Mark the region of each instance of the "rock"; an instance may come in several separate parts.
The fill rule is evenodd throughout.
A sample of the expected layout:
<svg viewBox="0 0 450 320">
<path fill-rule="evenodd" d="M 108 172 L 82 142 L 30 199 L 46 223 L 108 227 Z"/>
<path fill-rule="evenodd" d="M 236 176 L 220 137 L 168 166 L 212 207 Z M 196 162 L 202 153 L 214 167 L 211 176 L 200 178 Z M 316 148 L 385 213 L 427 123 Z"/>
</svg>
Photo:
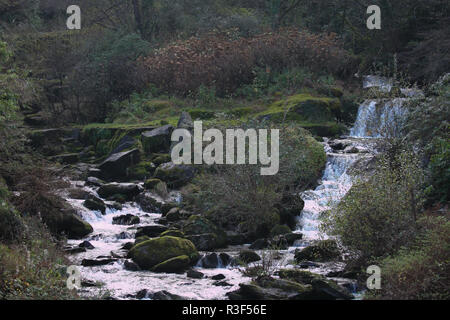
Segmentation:
<svg viewBox="0 0 450 320">
<path fill-rule="evenodd" d="M 223 266 L 225 267 L 231 264 L 232 262 L 233 264 L 233 258 L 229 255 L 226 253 L 221 253 L 220 252 L 219 257 L 221 261 Z"/>
<path fill-rule="evenodd" d="M 134 149 L 129 151 L 117 153 L 112 155 L 106 159 L 103 163 L 98 166 L 101 171 L 102 177 L 106 179 L 123 178 L 127 177 L 128 175 L 127 169 L 132 166 L 138 164 L 140 160 L 140 153 L 138 149 Z"/>
<path fill-rule="evenodd" d="M 192 215 L 185 223 L 183 227 L 183 231 L 187 237 L 193 239 L 200 246 L 205 249 L 198 249 L 201 250 L 209 250 L 226 247 L 227 243 L 227 237 L 225 232 L 221 229 L 216 226 L 209 220 L 199 215 Z"/>
<path fill-rule="evenodd" d="M 159 179 L 167 183 L 170 188 L 178 188 L 183 186 L 190 182 L 194 178 L 195 172 L 194 167 L 187 165 L 176 165 L 170 161 L 169 163 L 165 163 L 159 166 L 156 170 L 154 176 Z"/>
<path fill-rule="evenodd" d="M 50 160 L 53 161 L 63 164 L 75 164 L 80 161 L 79 156 L 79 154 L 77 153 L 71 153 L 69 154 L 63 154 L 51 157 Z"/>
<path fill-rule="evenodd" d="M 136 143 L 135 139 L 133 137 L 126 135 L 121 138 L 121 139 L 117 144 L 117 146 L 111 151 L 110 155 L 122 152 L 133 147 Z"/>
<path fill-rule="evenodd" d="M 172 208 L 165 216 L 165 217 L 167 220 L 172 222 L 177 221 L 181 219 L 180 210 L 179 208 Z"/>
<path fill-rule="evenodd" d="M 158 183 L 163 182 L 159 179 L 153 178 L 146 180 L 144 184 L 144 188 L 147 190 L 151 190 L 155 188 Z"/>
<path fill-rule="evenodd" d="M 83 259 L 81 265 L 86 267 L 99 266 L 106 265 L 111 263 L 117 261 L 117 259 L 109 258 L 106 258 L 102 259 Z"/>
<path fill-rule="evenodd" d="M 90 250 L 96 248 L 88 241 L 84 241 L 80 243 L 79 246 L 81 248 L 85 248 Z"/>
<path fill-rule="evenodd" d="M 68 254 L 75 254 L 82 253 L 86 252 L 86 249 L 81 247 L 69 247 L 64 249 L 64 252 Z"/>
<path fill-rule="evenodd" d="M 110 254 L 113 258 L 122 259 L 127 257 L 127 251 L 125 250 L 114 250 L 116 251 L 111 251 Z"/>
<path fill-rule="evenodd" d="M 90 193 L 87 191 L 82 189 L 76 188 L 70 188 L 72 189 L 68 189 L 68 197 L 72 199 L 83 200 L 87 199 Z"/>
<path fill-rule="evenodd" d="M 261 250 L 267 248 L 269 245 L 269 243 L 267 239 L 258 239 L 251 244 L 249 248 L 253 250 Z"/>
<path fill-rule="evenodd" d="M 107 206 L 110 210 L 111 209 L 118 211 L 121 211 L 123 208 L 122 204 L 118 203 L 119 202 L 115 202 L 111 204 L 107 204 Z"/>
<path fill-rule="evenodd" d="M 293 230 L 297 224 L 297 218 L 303 210 L 304 206 L 304 201 L 296 194 L 284 193 L 280 202 L 275 206 L 279 212 L 280 218 L 280 224 L 284 224 L 288 226 Z"/>
<path fill-rule="evenodd" d="M 227 241 L 229 245 L 241 245 L 246 243 L 247 241 L 247 240 L 246 236 L 240 233 L 235 232 L 231 231 L 228 231 L 226 232 L 227 236 Z"/>
<path fill-rule="evenodd" d="M 150 297 L 153 300 L 187 300 L 187 299 L 178 295 L 173 294 L 164 290 L 162 291 L 161 291 L 151 294 Z"/>
<path fill-rule="evenodd" d="M 249 263 L 254 262 L 261 260 L 261 257 L 255 252 L 251 250 L 242 250 L 239 254 L 239 259 L 245 263 Z"/>
<path fill-rule="evenodd" d="M 150 240 L 151 238 L 145 235 L 143 236 L 141 236 L 137 237 L 134 243 L 134 245 L 137 245 L 143 242 Z"/>
<path fill-rule="evenodd" d="M 297 262 L 308 261 L 324 262 L 334 260 L 339 260 L 341 256 L 337 245 L 334 240 L 325 240 L 317 242 L 317 243 L 307 247 L 302 250 L 295 253 L 295 258 Z"/>
<path fill-rule="evenodd" d="M 177 127 L 177 128 L 182 129 L 192 130 L 194 127 L 193 121 L 189 113 L 187 112 L 182 112 L 182 113 L 178 122 Z"/>
<path fill-rule="evenodd" d="M 204 256 L 200 259 L 200 265 L 204 268 L 209 269 L 213 269 L 218 268 L 223 266 L 222 260 L 221 260 L 220 256 L 216 253 L 211 253 Z"/>
<path fill-rule="evenodd" d="M 89 168 L 87 174 L 88 174 L 88 178 L 91 177 L 100 178 L 101 176 L 101 170 L 97 168 Z"/>
<path fill-rule="evenodd" d="M 214 280 L 222 280 L 226 278 L 225 275 L 221 274 L 219 274 L 212 276 L 211 279 Z"/>
<path fill-rule="evenodd" d="M 227 283 L 229 282 L 223 281 L 217 281 L 212 284 L 215 286 L 230 287 L 234 285 Z"/>
<path fill-rule="evenodd" d="M 320 265 L 316 263 L 309 261 L 304 261 L 300 263 L 299 262 L 298 266 L 303 269 L 311 268 L 315 268 L 320 267 Z"/>
<path fill-rule="evenodd" d="M 116 238 L 121 240 L 126 239 L 131 239 L 132 237 L 130 233 L 125 231 L 122 232 L 116 235 Z"/>
<path fill-rule="evenodd" d="M 160 164 L 171 162 L 171 155 L 169 154 L 155 154 L 153 158 L 152 157 L 152 162 L 157 166 L 162 165 Z"/>
<path fill-rule="evenodd" d="M 112 224 L 123 225 L 132 225 L 139 224 L 140 222 L 140 218 L 134 215 L 130 214 L 125 214 L 127 215 L 116 216 L 118 217 L 113 217 L 113 219 Z"/>
<path fill-rule="evenodd" d="M 132 242 L 128 242 L 124 244 L 124 246 L 123 244 L 121 248 L 126 250 L 130 250 L 135 244 Z"/>
<path fill-rule="evenodd" d="M 120 195 L 124 197 L 127 201 L 131 201 L 136 196 L 141 193 L 142 189 L 139 185 L 130 183 L 110 183 L 101 186 L 98 191 L 98 194 L 103 198 L 109 198 L 115 195 Z"/>
<path fill-rule="evenodd" d="M 273 227 L 270 233 L 272 237 L 273 236 L 282 235 L 286 234 L 291 233 L 291 229 L 288 226 L 284 225 L 277 225 Z"/>
<path fill-rule="evenodd" d="M 141 137 L 142 145 L 144 150 L 147 154 L 161 152 L 168 152 L 170 147 L 171 142 L 171 138 L 172 132 L 174 128 L 170 125 L 165 125 L 165 126 L 149 131 L 141 133 Z"/>
<path fill-rule="evenodd" d="M 83 238 L 89 234 L 93 232 L 92 226 L 88 223 L 84 221 L 77 215 L 70 210 L 67 212 L 52 216 L 54 217 L 41 215 L 44 222 L 49 228 L 51 230 L 58 234 L 64 233 L 69 239 L 79 239 Z"/>
<path fill-rule="evenodd" d="M 164 204 L 163 200 L 158 197 L 155 195 L 149 192 L 145 192 L 138 195 L 135 200 L 136 202 L 141 208 L 144 212 L 153 213 L 160 213 Z"/>
<path fill-rule="evenodd" d="M 143 236 L 147 236 L 151 238 L 157 237 L 162 233 L 168 230 L 169 229 L 165 226 L 161 225 L 149 225 L 151 226 L 146 226 L 140 227 L 137 229 L 136 238 Z"/>
<path fill-rule="evenodd" d="M 98 283 L 92 280 L 88 280 L 84 279 L 81 282 L 81 286 L 84 287 L 98 287 L 99 285 Z"/>
<path fill-rule="evenodd" d="M 308 271 L 297 270 L 293 269 L 285 269 L 279 271 L 280 278 L 292 280 L 302 284 L 311 285 L 313 290 L 314 299 L 321 300 L 346 300 L 353 299 L 353 297 L 349 291 L 335 282 L 326 278 L 322 275 L 314 274 Z"/>
<path fill-rule="evenodd" d="M 283 236 L 288 244 L 288 245 L 292 245 L 296 242 L 294 241 L 301 240 L 303 237 L 303 235 L 298 233 L 290 233 L 283 235 Z"/>
<path fill-rule="evenodd" d="M 179 230 L 174 230 L 173 229 L 165 231 L 160 234 L 161 238 L 163 236 L 172 236 L 182 238 L 186 237 L 185 236 L 183 232 Z"/>
<path fill-rule="evenodd" d="M 130 251 L 129 255 L 142 269 L 149 270 L 155 266 L 170 259 L 181 256 L 187 256 L 189 259 L 189 264 L 195 263 L 198 258 L 198 253 L 193 243 L 186 239 L 179 238 L 168 236 L 148 240 L 133 247 Z"/>
<path fill-rule="evenodd" d="M 227 294 L 230 300 L 306 300 L 313 299 L 313 290 L 311 285 L 303 285 L 292 281 L 281 279 L 276 279 L 269 277 L 263 277 L 251 282 L 247 284 L 239 284 L 240 288 L 236 291 Z"/>
<path fill-rule="evenodd" d="M 83 204 L 86 208 L 95 211 L 99 211 L 104 215 L 106 212 L 106 206 L 104 202 L 100 199 L 97 199 L 91 198 L 84 201 Z"/>
<path fill-rule="evenodd" d="M 201 272 L 194 270 L 190 269 L 192 270 L 188 270 L 186 274 L 188 278 L 198 279 L 202 279 L 204 276 L 205 275 Z"/>
<path fill-rule="evenodd" d="M 183 255 L 181 256 L 175 257 L 158 264 L 151 269 L 151 271 L 159 273 L 161 272 L 166 273 L 180 273 L 189 268 L 190 264 L 190 259 L 187 255 Z"/>
<path fill-rule="evenodd" d="M 101 187 L 101 186 L 106 183 L 104 181 L 99 179 L 99 178 L 94 177 L 90 176 L 92 177 L 88 177 L 85 184 L 87 186 Z"/>
<path fill-rule="evenodd" d="M 169 193 L 167 185 L 165 182 L 160 182 L 155 186 L 154 190 L 156 194 L 157 194 L 164 199 L 166 199 L 169 197 Z"/>
<path fill-rule="evenodd" d="M 135 263 L 133 261 L 125 260 L 124 264 L 124 268 L 129 271 L 139 271 L 141 270 L 139 266 Z"/>
</svg>

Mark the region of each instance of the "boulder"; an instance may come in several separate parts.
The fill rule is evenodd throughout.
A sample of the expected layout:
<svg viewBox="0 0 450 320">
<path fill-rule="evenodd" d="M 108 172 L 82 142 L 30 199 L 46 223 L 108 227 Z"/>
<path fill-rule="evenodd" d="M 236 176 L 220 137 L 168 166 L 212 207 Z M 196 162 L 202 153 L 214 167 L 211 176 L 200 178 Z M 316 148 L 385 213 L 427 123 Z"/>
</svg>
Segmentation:
<svg viewBox="0 0 450 320">
<path fill-rule="evenodd" d="M 266 239 L 258 239 L 251 244 L 249 248 L 255 250 L 261 250 L 267 248 L 269 245 L 269 241 Z"/>
<path fill-rule="evenodd" d="M 141 135 L 142 146 L 143 146 L 145 152 L 149 154 L 151 153 L 164 152 L 168 152 L 170 147 L 171 142 L 171 138 L 172 132 L 174 128 L 170 125 L 165 125 L 165 126 L 149 131 L 143 132 Z"/>
<path fill-rule="evenodd" d="M 68 197 L 71 199 L 83 200 L 87 199 L 90 194 L 88 191 L 78 188 L 72 188 L 67 190 L 68 194 Z"/>
<path fill-rule="evenodd" d="M 304 207 L 304 201 L 296 194 L 284 193 L 280 202 L 275 206 L 279 212 L 280 220 L 280 224 L 284 224 L 288 226 L 292 229 L 295 229 L 297 222 L 297 218 L 301 213 Z"/>
<path fill-rule="evenodd" d="M 214 280 L 222 280 L 226 278 L 225 275 L 221 274 L 219 274 L 212 276 L 211 279 Z"/>
<path fill-rule="evenodd" d="M 146 180 L 144 184 L 144 188 L 147 190 L 151 190 L 155 188 L 158 184 L 158 183 L 163 182 L 159 179 L 153 178 Z"/>
<path fill-rule="evenodd" d="M 145 192 L 138 195 L 135 200 L 136 202 L 141 208 L 144 212 L 151 213 L 160 213 L 165 203 L 164 202 L 161 198 L 154 194 L 149 192 Z"/>
<path fill-rule="evenodd" d="M 190 259 L 187 255 L 184 255 L 176 257 L 167 260 L 158 264 L 151 269 L 151 271 L 159 273 L 163 272 L 164 273 L 181 273 L 188 269 L 190 265 Z"/>
<path fill-rule="evenodd" d="M 86 187 L 87 186 L 101 187 L 105 182 L 96 177 L 90 176 L 92 177 L 88 177 L 85 183 Z"/>
<path fill-rule="evenodd" d="M 130 183 L 110 183 L 101 186 L 98 191 L 98 194 L 103 198 L 110 198 L 114 196 L 119 195 L 123 196 L 127 201 L 131 201 L 136 196 L 141 193 L 142 189 L 139 185 Z"/>
<path fill-rule="evenodd" d="M 291 229 L 288 226 L 284 225 L 277 225 L 273 227 L 270 233 L 272 235 L 270 236 L 275 236 L 288 234 L 291 233 Z"/>
<path fill-rule="evenodd" d="M 194 264 L 198 258 L 198 253 L 193 243 L 186 239 L 179 238 L 168 236 L 148 240 L 133 247 L 130 251 L 129 255 L 135 263 L 137 263 L 141 269 L 149 270 L 161 263 L 173 258 L 183 256 L 187 256 L 189 260 L 189 264 Z"/>
<path fill-rule="evenodd" d="M 125 260 L 124 264 L 124 268 L 129 271 L 139 271 L 141 270 L 139 266 L 135 263 L 131 261 L 127 260 Z"/>
<path fill-rule="evenodd" d="M 134 149 L 132 150 L 113 154 L 106 159 L 103 163 L 99 165 L 99 169 L 100 169 L 102 173 L 102 177 L 106 179 L 125 178 L 128 176 L 128 168 L 139 163 L 140 159 L 140 153 L 138 149 Z"/>
<path fill-rule="evenodd" d="M 83 203 L 83 205 L 88 209 L 95 211 L 99 211 L 104 215 L 106 212 L 106 206 L 104 202 L 100 199 L 92 197 L 88 199 L 86 199 Z"/>
<path fill-rule="evenodd" d="M 81 248 L 85 248 L 90 250 L 96 248 L 88 241 L 84 241 L 80 243 L 79 246 Z"/>
<path fill-rule="evenodd" d="M 171 293 L 167 291 L 163 290 L 152 294 L 151 293 L 149 297 L 153 300 L 187 300 L 187 299 L 181 296 L 174 294 Z"/>
<path fill-rule="evenodd" d="M 192 215 L 185 223 L 183 227 L 183 232 L 189 237 L 193 239 L 203 246 L 209 249 L 199 249 L 202 250 L 210 250 L 216 248 L 221 248 L 226 247 L 227 243 L 227 238 L 226 234 L 223 230 L 216 226 L 209 220 L 199 215 Z"/>
<path fill-rule="evenodd" d="M 110 155 L 122 152 L 133 147 L 136 143 L 136 140 L 132 137 L 128 135 L 124 135 L 117 144 L 117 146 L 111 151 Z"/>
<path fill-rule="evenodd" d="M 300 251 L 295 252 L 295 260 L 298 262 L 306 261 L 323 262 L 335 260 L 339 260 L 341 256 L 336 241 L 332 240 L 322 240 L 324 241 L 319 241 L 315 244 L 309 246 Z"/>
<path fill-rule="evenodd" d="M 190 235 L 186 236 L 186 238 L 193 242 L 197 249 L 203 251 L 210 251 L 215 249 L 218 248 L 218 237 L 216 234 L 212 233 L 206 233 L 208 234 Z"/>
<path fill-rule="evenodd" d="M 125 214 L 127 215 L 116 216 L 118 217 L 113 217 L 112 224 L 123 225 L 132 225 L 139 224 L 140 222 L 140 218 L 137 216 L 130 214 Z"/>
<path fill-rule="evenodd" d="M 172 208 L 165 216 L 165 219 L 166 217 L 167 221 L 172 222 L 177 221 L 181 219 L 180 209 L 178 208 Z"/>
<path fill-rule="evenodd" d="M 219 268 L 221 264 L 221 261 L 219 255 L 216 253 L 211 253 L 204 256 L 200 259 L 200 264 L 203 268 L 210 269 Z"/>
<path fill-rule="evenodd" d="M 192 270 L 188 270 L 186 274 L 188 278 L 198 279 L 202 279 L 204 276 L 205 275 L 201 272 L 194 270 L 190 269 Z"/>
<path fill-rule="evenodd" d="M 191 115 L 187 112 L 182 112 L 182 113 L 178 122 L 177 127 L 177 128 L 182 129 L 192 130 L 194 127 L 193 121 Z"/>
<path fill-rule="evenodd" d="M 160 236 L 172 236 L 182 238 L 186 237 L 185 236 L 183 232 L 179 230 L 178 230 L 173 229 L 169 230 L 162 232 Z"/>
<path fill-rule="evenodd" d="M 308 300 L 314 298 L 312 286 L 299 284 L 293 281 L 282 279 L 276 279 L 269 277 L 262 277 L 247 284 L 240 284 L 238 290 L 231 292 L 227 294 L 230 300 Z"/>
<path fill-rule="evenodd" d="M 194 167 L 187 165 L 177 165 L 171 162 L 169 162 L 161 165 L 157 168 L 155 172 L 154 177 L 159 179 L 167 183 L 170 188 L 178 188 L 183 186 L 190 182 L 194 178 L 195 172 Z"/>
<path fill-rule="evenodd" d="M 245 263 L 249 263 L 259 261 L 261 260 L 261 257 L 255 252 L 251 250 L 241 250 L 239 254 L 239 259 Z"/>
<path fill-rule="evenodd" d="M 137 245 L 143 242 L 150 240 L 151 238 L 145 235 L 144 236 L 140 236 L 135 239 L 134 245 Z"/>
<path fill-rule="evenodd" d="M 117 261 L 117 259 L 111 258 L 104 258 L 100 259 L 83 259 L 81 265 L 86 267 L 99 266 L 106 265 L 111 263 Z"/>
<path fill-rule="evenodd" d="M 90 224 L 86 222 L 76 214 L 75 210 L 65 208 L 67 209 L 55 210 L 50 210 L 46 212 L 41 215 L 43 221 L 48 227 L 51 232 L 55 234 L 63 234 L 69 239 L 79 239 L 83 238 L 94 231 Z"/>
<path fill-rule="evenodd" d="M 303 284 L 312 286 L 313 290 L 314 299 L 321 300 L 348 300 L 354 298 L 349 291 L 345 288 L 339 285 L 335 282 L 321 275 L 312 273 L 308 271 L 299 270 L 293 269 L 284 269 L 279 271 L 280 278 L 284 279 L 288 279 Z"/>
<path fill-rule="evenodd" d="M 147 236 L 152 238 L 160 236 L 161 234 L 162 233 L 168 230 L 169 229 L 165 226 L 161 225 L 152 225 L 148 226 L 145 226 L 137 228 L 136 239 L 142 236 Z"/>
</svg>

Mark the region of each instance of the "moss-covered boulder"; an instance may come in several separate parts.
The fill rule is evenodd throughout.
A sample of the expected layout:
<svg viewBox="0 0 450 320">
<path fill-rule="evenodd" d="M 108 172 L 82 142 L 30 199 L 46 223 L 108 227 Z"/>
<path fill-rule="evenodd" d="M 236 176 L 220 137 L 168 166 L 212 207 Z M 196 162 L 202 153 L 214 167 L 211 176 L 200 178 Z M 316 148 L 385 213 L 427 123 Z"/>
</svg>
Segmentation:
<svg viewBox="0 0 450 320">
<path fill-rule="evenodd" d="M 113 218 L 112 224 L 123 225 L 132 225 L 139 224 L 140 222 L 140 218 L 137 216 L 130 214 L 125 214 L 127 215 L 122 215 L 114 217 Z"/>
<path fill-rule="evenodd" d="M 192 242 L 186 239 L 169 236 L 165 236 L 159 238 L 151 239 L 134 246 L 130 251 L 129 255 L 142 269 L 149 270 L 161 263 L 173 258 L 183 256 L 187 256 L 189 260 L 189 264 L 192 264 L 196 262 L 198 258 L 198 254 L 197 250 Z"/>
<path fill-rule="evenodd" d="M 83 205 L 88 209 L 95 211 L 99 211 L 104 215 L 106 212 L 106 206 L 104 202 L 100 199 L 96 197 L 91 196 L 83 202 Z"/>
<path fill-rule="evenodd" d="M 137 149 L 127 151 L 113 154 L 109 157 L 102 163 L 99 166 L 103 179 L 119 179 L 128 177 L 128 169 L 133 166 L 140 162 L 140 151 Z"/>
<path fill-rule="evenodd" d="M 276 225 L 271 229 L 270 234 L 272 236 L 284 235 L 290 233 L 291 233 L 291 229 L 286 225 Z"/>
<path fill-rule="evenodd" d="M 210 250 L 216 248 L 224 248 L 227 244 L 227 236 L 225 232 L 220 228 L 207 219 L 199 215 L 192 215 L 185 223 L 183 227 L 183 231 L 187 236 L 195 241 L 198 241 L 199 244 L 202 243 L 202 247 L 207 247 L 210 249 L 200 249 L 203 250 Z M 197 237 L 201 235 L 209 235 L 207 236 Z M 205 244 L 205 238 L 209 240 Z"/>
<path fill-rule="evenodd" d="M 161 152 L 165 152 L 169 151 L 170 146 L 171 142 L 171 135 L 174 128 L 170 125 L 166 125 L 164 126 L 150 131 L 142 132 L 141 137 L 142 145 L 144 149 L 144 152 L 148 154 Z"/>
<path fill-rule="evenodd" d="M 158 264 L 151 269 L 151 271 L 155 272 L 176 273 L 181 273 L 188 269 L 190 266 L 191 261 L 189 257 L 187 255 L 183 255 L 181 256 L 175 257 Z"/>
<path fill-rule="evenodd" d="M 247 263 L 249 263 L 259 261 L 261 260 L 261 258 L 255 251 L 249 250 L 241 250 L 239 254 L 239 258 L 242 262 Z"/>
<path fill-rule="evenodd" d="M 354 299 L 350 292 L 342 286 L 338 285 L 335 281 L 327 279 L 327 278 L 321 275 L 312 273 L 308 271 L 293 269 L 283 269 L 279 271 L 279 276 L 280 278 L 289 280 L 306 285 L 310 285 L 313 287 L 314 295 L 315 299 L 324 300 L 337 300 L 335 299 L 343 300 Z"/>
<path fill-rule="evenodd" d="M 276 206 L 280 216 L 280 224 L 284 224 L 288 226 L 292 229 L 296 228 L 297 222 L 297 218 L 301 213 L 304 207 L 304 202 L 298 194 L 284 193 L 280 202 Z M 320 168 L 316 171 L 321 171 Z"/>
<path fill-rule="evenodd" d="M 184 238 L 185 236 L 185 235 L 182 231 L 174 229 L 170 229 L 170 230 L 165 231 L 160 235 L 161 237 L 166 236 L 171 236 L 180 238 Z"/>
<path fill-rule="evenodd" d="M 194 167 L 187 165 L 177 165 L 171 162 L 168 163 L 164 163 L 157 168 L 155 172 L 154 177 L 166 182 L 169 187 L 174 188 L 178 188 L 183 186 L 190 182 L 194 178 L 195 172 Z"/>
<path fill-rule="evenodd" d="M 303 249 L 295 253 L 295 258 L 297 262 L 308 261 L 323 262 L 335 260 L 339 260 L 341 256 L 336 241 L 332 240 L 323 240 L 318 242 Z"/>
<path fill-rule="evenodd" d="M 147 190 L 151 190 L 155 188 L 158 184 L 158 183 L 163 182 L 159 179 L 155 178 L 149 178 L 151 179 L 147 179 L 144 184 L 144 188 Z"/>
</svg>

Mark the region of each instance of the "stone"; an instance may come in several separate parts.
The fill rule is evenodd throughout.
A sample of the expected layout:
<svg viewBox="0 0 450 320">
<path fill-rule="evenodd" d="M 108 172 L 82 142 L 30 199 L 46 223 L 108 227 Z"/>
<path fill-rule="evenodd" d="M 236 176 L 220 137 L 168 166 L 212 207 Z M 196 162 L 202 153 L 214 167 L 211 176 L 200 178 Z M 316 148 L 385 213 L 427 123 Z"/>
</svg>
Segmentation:
<svg viewBox="0 0 450 320">
<path fill-rule="evenodd" d="M 140 162 L 140 153 L 138 149 L 134 149 L 129 151 L 117 153 L 110 156 L 104 162 L 99 165 L 99 169 L 101 170 L 103 178 L 107 179 L 124 178 L 128 176 L 127 169 Z"/>
<path fill-rule="evenodd" d="M 142 145 L 144 149 L 144 152 L 148 154 L 153 153 L 164 152 L 168 152 L 170 147 L 171 142 L 171 138 L 172 132 L 174 128 L 170 125 L 166 125 L 164 126 L 150 131 L 142 132 L 141 137 Z"/>
<path fill-rule="evenodd" d="M 205 275 L 201 272 L 194 270 L 190 269 L 192 270 L 188 270 L 186 274 L 188 278 L 198 279 L 202 279 L 204 276 Z"/>
<path fill-rule="evenodd" d="M 245 263 L 250 263 L 254 262 L 262 260 L 261 259 L 261 257 L 255 252 L 251 250 L 241 250 L 239 254 L 239 259 Z"/>
<path fill-rule="evenodd" d="M 127 201 L 131 201 L 136 196 L 142 192 L 142 190 L 140 186 L 136 184 L 128 183 L 110 183 L 101 186 L 97 192 L 103 198 L 109 198 L 116 195 L 120 195 L 124 197 Z"/>
<path fill-rule="evenodd" d="M 180 273 L 184 271 L 189 268 L 190 264 L 190 258 L 186 255 L 180 255 L 182 256 L 175 257 L 167 260 L 158 264 L 151 269 L 151 271 L 159 273 Z"/>
<path fill-rule="evenodd" d="M 136 238 L 143 236 L 147 236 L 151 238 L 157 237 L 161 235 L 160 234 L 168 230 L 169 229 L 165 226 L 161 225 L 149 225 L 151 226 L 146 226 L 140 227 L 137 229 Z"/>
<path fill-rule="evenodd" d="M 332 240 L 322 240 L 324 241 L 319 241 L 315 244 L 309 246 L 300 251 L 295 252 L 295 258 L 297 262 L 308 261 L 321 262 L 325 262 L 335 260 L 339 260 L 341 256 L 336 241 Z"/>
<path fill-rule="evenodd" d="M 159 179 L 167 183 L 168 187 L 173 188 L 178 188 L 183 186 L 190 182 L 195 176 L 195 171 L 193 167 L 189 165 L 177 165 L 172 162 L 168 162 L 170 163 L 165 163 L 161 165 L 157 168 L 155 172 L 154 177 Z"/>
<path fill-rule="evenodd" d="M 132 225 L 139 224 L 140 222 L 140 218 L 137 216 L 130 214 L 125 214 L 127 215 L 116 216 L 118 217 L 113 217 L 112 224 L 123 225 Z"/>
<path fill-rule="evenodd" d="M 114 262 L 118 260 L 117 259 L 111 258 L 105 258 L 103 259 L 83 259 L 81 265 L 87 267 L 97 266 L 101 266 L 109 264 Z"/>
</svg>

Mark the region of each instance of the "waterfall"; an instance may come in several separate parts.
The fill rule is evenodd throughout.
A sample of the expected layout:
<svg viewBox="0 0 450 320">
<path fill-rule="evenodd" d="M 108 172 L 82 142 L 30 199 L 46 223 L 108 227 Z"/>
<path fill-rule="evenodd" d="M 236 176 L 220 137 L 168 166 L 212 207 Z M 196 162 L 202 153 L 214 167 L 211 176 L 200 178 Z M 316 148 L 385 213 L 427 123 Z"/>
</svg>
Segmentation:
<svg viewBox="0 0 450 320">
<path fill-rule="evenodd" d="M 405 98 L 398 98 L 386 101 L 376 100 L 366 100 L 359 108 L 356 122 L 350 132 L 350 136 L 368 138 L 379 138 L 386 135 L 394 136 L 398 136 L 407 114 L 407 110 L 404 106 Z"/>
</svg>

